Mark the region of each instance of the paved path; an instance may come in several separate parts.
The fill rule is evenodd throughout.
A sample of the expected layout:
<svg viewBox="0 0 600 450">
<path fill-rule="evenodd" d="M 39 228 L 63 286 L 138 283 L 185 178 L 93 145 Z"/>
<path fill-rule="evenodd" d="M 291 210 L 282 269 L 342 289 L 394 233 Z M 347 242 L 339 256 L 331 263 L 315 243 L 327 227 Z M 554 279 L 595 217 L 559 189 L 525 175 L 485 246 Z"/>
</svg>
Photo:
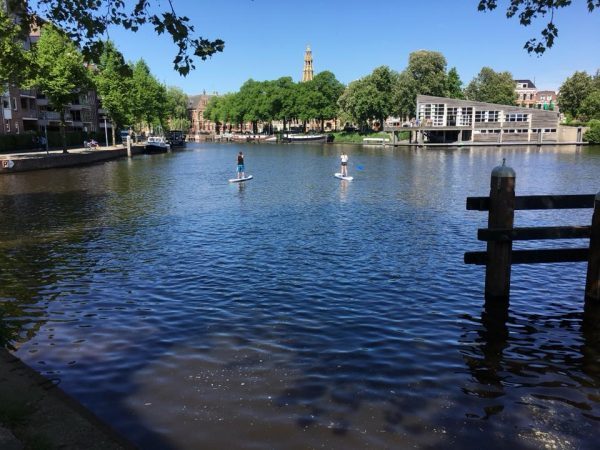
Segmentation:
<svg viewBox="0 0 600 450">
<path fill-rule="evenodd" d="M 0 348 L 0 450 L 19 450 L 25 448 L 47 448 L 99 450 L 116 450 L 133 448 L 135 447 L 101 421 L 78 402 L 66 394 L 53 383 L 23 363 L 4 349 Z"/>
</svg>

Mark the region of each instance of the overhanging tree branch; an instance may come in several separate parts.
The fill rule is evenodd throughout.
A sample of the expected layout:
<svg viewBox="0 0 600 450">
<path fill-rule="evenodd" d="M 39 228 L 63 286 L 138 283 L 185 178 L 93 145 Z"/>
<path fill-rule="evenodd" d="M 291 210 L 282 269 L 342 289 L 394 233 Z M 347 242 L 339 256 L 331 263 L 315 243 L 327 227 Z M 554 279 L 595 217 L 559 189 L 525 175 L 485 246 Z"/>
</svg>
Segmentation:
<svg viewBox="0 0 600 450">
<path fill-rule="evenodd" d="M 554 23 L 554 13 L 560 9 L 571 6 L 573 0 L 510 0 L 506 10 L 506 15 L 508 19 L 518 15 L 519 23 L 523 26 L 530 26 L 536 19 L 546 17 L 549 13 L 550 19 L 541 32 L 541 38 L 532 38 L 525 43 L 524 48 L 530 53 L 535 53 L 540 55 L 553 46 L 555 40 L 558 36 L 558 29 Z M 478 6 L 478 10 L 483 12 L 488 11 L 492 11 L 497 8 L 498 4 L 497 0 L 480 0 Z M 600 8 L 600 0 L 586 0 L 588 12 L 593 12 L 596 8 Z"/>
<path fill-rule="evenodd" d="M 37 18 L 50 22 L 63 30 L 73 40 L 79 43 L 86 58 L 97 62 L 102 51 L 102 41 L 109 27 L 115 25 L 136 33 L 142 25 L 151 24 L 157 34 L 168 34 L 178 49 L 173 61 L 174 69 L 184 76 L 195 68 L 194 57 L 205 60 L 214 54 L 223 51 L 225 43 L 220 39 L 213 40 L 194 36 L 195 30 L 188 17 L 180 16 L 176 13 L 171 0 L 168 1 L 169 9 L 162 11 L 157 11 L 160 5 L 159 0 L 135 0 L 133 5 L 127 6 L 125 0 L 39 0 L 32 2 L 25 0 L 7 0 L 10 9 L 21 21 L 23 33 L 28 33 Z"/>
</svg>

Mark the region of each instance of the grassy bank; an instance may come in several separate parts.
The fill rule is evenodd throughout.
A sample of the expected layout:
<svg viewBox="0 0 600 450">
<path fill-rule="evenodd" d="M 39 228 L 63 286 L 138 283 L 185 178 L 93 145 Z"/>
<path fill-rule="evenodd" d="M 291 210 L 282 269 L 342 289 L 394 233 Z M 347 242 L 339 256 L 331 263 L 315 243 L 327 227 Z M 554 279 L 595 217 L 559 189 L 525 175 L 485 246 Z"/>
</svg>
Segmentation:
<svg viewBox="0 0 600 450">
<path fill-rule="evenodd" d="M 380 138 L 389 139 L 389 143 L 393 142 L 392 141 L 392 134 L 385 132 L 371 132 L 367 133 L 353 132 L 333 132 L 334 138 L 334 143 L 343 143 L 362 144 L 364 138 Z M 404 132 L 404 131 L 399 134 L 399 140 L 407 140 L 409 137 L 409 132 Z"/>
</svg>

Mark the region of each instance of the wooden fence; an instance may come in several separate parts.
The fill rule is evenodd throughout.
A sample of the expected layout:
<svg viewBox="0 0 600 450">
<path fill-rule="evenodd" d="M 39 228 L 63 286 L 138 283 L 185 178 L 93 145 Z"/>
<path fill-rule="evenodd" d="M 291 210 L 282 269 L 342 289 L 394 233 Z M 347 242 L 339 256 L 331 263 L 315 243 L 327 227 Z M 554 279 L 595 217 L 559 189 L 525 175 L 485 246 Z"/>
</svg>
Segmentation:
<svg viewBox="0 0 600 450">
<path fill-rule="evenodd" d="M 513 169 L 502 164 L 492 170 L 490 197 L 467 197 L 467 210 L 488 211 L 488 228 L 478 230 L 477 239 L 488 243 L 486 252 L 468 252 L 463 256 L 466 264 L 486 265 L 485 288 L 486 299 L 509 299 L 511 264 L 555 263 L 588 261 L 585 295 L 587 300 L 600 302 L 600 193 L 588 195 L 559 195 L 515 196 L 515 183 L 516 175 Z M 514 228 L 514 210 L 575 209 L 579 208 L 594 208 L 591 225 Z M 578 248 L 512 250 L 513 241 L 541 240 L 546 239 L 583 239 L 589 238 L 589 247 Z"/>
</svg>

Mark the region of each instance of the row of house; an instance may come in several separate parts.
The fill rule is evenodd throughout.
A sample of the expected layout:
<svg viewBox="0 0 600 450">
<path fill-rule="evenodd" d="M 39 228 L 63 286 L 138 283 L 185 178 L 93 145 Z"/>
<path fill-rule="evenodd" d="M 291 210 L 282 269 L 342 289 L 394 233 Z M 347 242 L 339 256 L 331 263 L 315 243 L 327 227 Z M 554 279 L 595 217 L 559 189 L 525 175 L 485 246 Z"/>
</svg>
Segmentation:
<svg viewBox="0 0 600 450">
<path fill-rule="evenodd" d="M 40 134 L 45 131 L 60 131 L 60 112 L 53 108 L 44 94 L 35 89 L 25 89 L 12 85 L 0 85 L 0 134 L 22 134 L 27 132 Z M 81 131 L 91 133 L 104 133 L 104 127 L 111 128 L 110 122 L 104 120 L 106 116 L 96 92 L 92 90 L 83 90 L 73 93 L 73 98 L 65 110 L 65 117 L 67 125 L 67 131 Z M 32 29 L 24 45 L 27 50 L 40 38 L 39 29 Z M 6 11 L 8 12 L 8 6 L 4 5 Z"/>
<path fill-rule="evenodd" d="M 1 100 L 0 119 L 2 123 L 0 134 L 20 134 L 28 132 L 40 134 L 44 131 L 60 131 L 60 112 L 53 108 L 44 94 L 34 89 L 28 90 L 13 86 L 4 86 L 3 91 L 0 96 Z M 92 133 L 100 132 L 104 133 L 104 121 L 105 115 L 95 91 L 85 91 L 73 94 L 73 99 L 66 108 L 65 117 L 68 131 L 80 131 Z M 106 120 L 106 126 L 109 131 L 111 127 L 110 122 Z"/>
<path fill-rule="evenodd" d="M 558 111 L 557 91 L 549 90 L 538 90 L 533 82 L 527 79 L 515 80 L 516 86 L 515 91 L 517 95 L 516 103 L 518 106 L 548 110 L 554 110 Z"/>
</svg>

